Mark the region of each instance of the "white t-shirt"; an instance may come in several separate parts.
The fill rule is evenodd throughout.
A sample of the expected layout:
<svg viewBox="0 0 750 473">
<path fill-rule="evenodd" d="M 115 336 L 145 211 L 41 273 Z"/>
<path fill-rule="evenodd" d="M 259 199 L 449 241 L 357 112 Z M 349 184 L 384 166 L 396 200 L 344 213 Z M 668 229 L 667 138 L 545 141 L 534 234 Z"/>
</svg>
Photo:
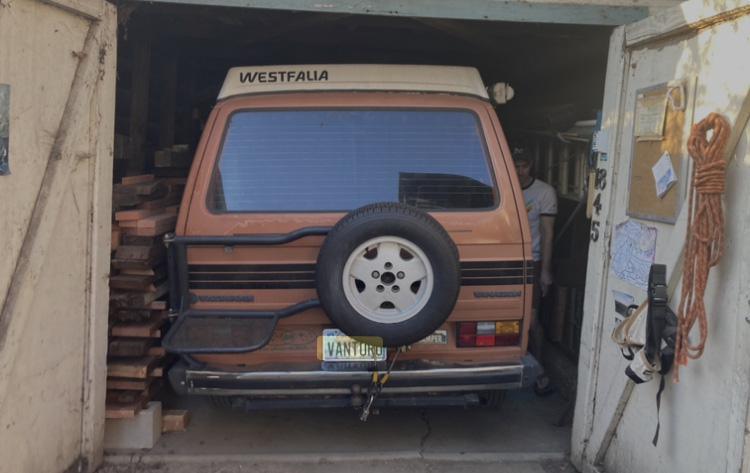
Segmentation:
<svg viewBox="0 0 750 473">
<path fill-rule="evenodd" d="M 527 187 L 523 188 L 524 199 L 532 235 L 532 249 L 534 261 L 541 261 L 541 235 L 540 222 L 542 216 L 556 216 L 557 212 L 557 203 L 556 190 L 551 186 L 535 178 Z"/>
</svg>

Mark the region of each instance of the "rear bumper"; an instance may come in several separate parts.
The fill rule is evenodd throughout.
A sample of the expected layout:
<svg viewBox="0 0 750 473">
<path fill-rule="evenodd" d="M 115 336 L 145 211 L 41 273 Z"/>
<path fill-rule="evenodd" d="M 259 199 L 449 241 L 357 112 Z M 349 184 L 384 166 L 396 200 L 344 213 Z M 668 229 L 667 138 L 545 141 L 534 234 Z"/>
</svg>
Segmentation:
<svg viewBox="0 0 750 473">
<path fill-rule="evenodd" d="M 169 379 L 176 392 L 181 394 L 254 396 L 261 397 L 294 396 L 343 396 L 359 394 L 367 391 L 372 375 L 372 371 L 335 371 L 313 370 L 285 371 L 281 370 L 267 371 L 227 371 L 203 369 L 190 369 L 183 365 L 178 364 L 169 371 Z M 540 366 L 533 356 L 527 355 L 515 363 L 487 365 L 452 365 L 421 362 L 419 366 L 411 366 L 393 370 L 390 379 L 383 389 L 383 395 L 412 395 L 416 394 L 472 392 L 523 388 L 532 384 L 540 372 Z"/>
</svg>

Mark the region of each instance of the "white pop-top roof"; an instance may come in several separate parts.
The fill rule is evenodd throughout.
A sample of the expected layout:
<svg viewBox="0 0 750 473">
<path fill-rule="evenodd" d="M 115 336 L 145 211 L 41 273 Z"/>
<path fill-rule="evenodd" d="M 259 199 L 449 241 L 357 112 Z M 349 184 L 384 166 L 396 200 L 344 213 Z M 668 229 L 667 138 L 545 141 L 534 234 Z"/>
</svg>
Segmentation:
<svg viewBox="0 0 750 473">
<path fill-rule="evenodd" d="M 486 99 L 488 95 L 479 73 L 475 68 L 450 66 L 394 65 L 281 65 L 277 66 L 237 67 L 230 69 L 218 97 L 219 100 L 236 95 L 276 92 L 303 91 L 338 91 L 359 90 L 433 92 L 442 92 L 474 95 Z"/>
</svg>

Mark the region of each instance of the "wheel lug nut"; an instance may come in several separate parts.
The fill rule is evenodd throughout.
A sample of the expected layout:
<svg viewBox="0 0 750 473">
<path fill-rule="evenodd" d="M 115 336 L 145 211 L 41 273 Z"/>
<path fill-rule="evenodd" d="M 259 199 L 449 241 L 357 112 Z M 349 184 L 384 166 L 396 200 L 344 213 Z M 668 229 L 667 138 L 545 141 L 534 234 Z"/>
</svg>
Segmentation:
<svg viewBox="0 0 750 473">
<path fill-rule="evenodd" d="M 383 292 L 385 288 L 383 287 L 385 286 L 379 285 L 376 287 L 376 291 L 379 292 Z"/>
<path fill-rule="evenodd" d="M 403 279 L 405 276 L 404 272 L 400 271 L 397 274 L 397 278 L 399 279 Z"/>
<path fill-rule="evenodd" d="M 394 286 L 393 285 L 392 290 L 394 293 L 399 292 L 400 289 L 399 286 Z"/>
<path fill-rule="evenodd" d="M 371 275 L 372 275 L 372 277 L 376 279 L 380 277 L 380 273 L 377 271 L 373 271 Z"/>
</svg>

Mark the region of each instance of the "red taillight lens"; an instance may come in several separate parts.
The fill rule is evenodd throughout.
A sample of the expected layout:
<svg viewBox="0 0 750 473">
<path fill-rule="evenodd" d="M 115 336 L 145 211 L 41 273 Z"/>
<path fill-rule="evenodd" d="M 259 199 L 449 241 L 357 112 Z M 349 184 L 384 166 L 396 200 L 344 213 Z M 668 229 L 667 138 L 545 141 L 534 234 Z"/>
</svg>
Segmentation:
<svg viewBox="0 0 750 473">
<path fill-rule="evenodd" d="M 477 332 L 477 324 L 474 322 L 460 322 L 456 325 L 458 325 L 458 331 L 459 335 L 475 335 Z"/>
<path fill-rule="evenodd" d="M 476 346 L 486 347 L 489 346 L 495 346 L 495 335 L 478 335 L 476 338 Z"/>
<path fill-rule="evenodd" d="M 504 346 L 512 346 L 520 344 L 521 334 L 521 321 L 499 321 L 497 322 L 461 322 L 457 323 L 457 347 L 481 347 Z"/>
<path fill-rule="evenodd" d="M 460 347 L 472 347 L 476 346 L 476 335 L 459 335 L 457 342 L 457 346 Z"/>
<path fill-rule="evenodd" d="M 476 346 L 476 342 L 477 324 L 474 322 L 459 322 L 457 325 L 458 338 L 457 339 L 457 347 L 472 347 Z"/>
</svg>

